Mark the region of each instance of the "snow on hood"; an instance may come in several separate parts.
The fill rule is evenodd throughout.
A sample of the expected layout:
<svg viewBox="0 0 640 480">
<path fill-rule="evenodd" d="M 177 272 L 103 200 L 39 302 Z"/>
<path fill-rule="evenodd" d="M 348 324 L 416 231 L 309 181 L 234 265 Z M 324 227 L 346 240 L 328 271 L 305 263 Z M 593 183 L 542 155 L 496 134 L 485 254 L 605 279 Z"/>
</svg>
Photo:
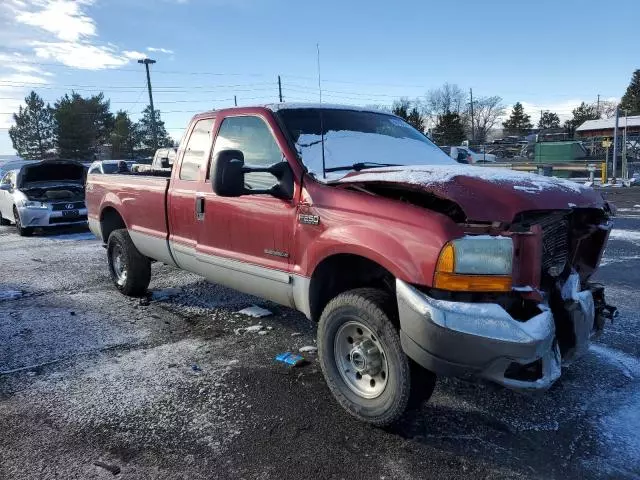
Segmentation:
<svg viewBox="0 0 640 480">
<path fill-rule="evenodd" d="M 548 189 L 559 189 L 579 193 L 589 188 L 577 183 L 567 180 L 511 170 L 506 168 L 465 166 L 458 164 L 451 165 L 433 165 L 398 167 L 388 167 L 364 170 L 350 174 L 343 178 L 341 182 L 386 182 L 419 185 L 430 185 L 446 183 L 459 176 L 476 178 L 493 183 L 511 187 L 516 190 L 532 193 L 541 192 Z"/>
<path fill-rule="evenodd" d="M 329 131 L 324 137 L 324 151 L 326 168 L 342 166 L 363 162 L 369 162 L 393 164 L 407 164 L 420 162 L 426 164 L 455 166 L 455 161 L 430 142 L 424 142 L 405 137 L 399 138 L 380 134 L 349 131 Z M 303 134 L 296 140 L 296 146 L 305 166 L 318 178 L 322 178 L 322 139 L 320 135 L 310 134 Z M 327 174 L 327 180 L 336 180 L 345 176 L 345 171 Z"/>
<path fill-rule="evenodd" d="M 434 165 L 399 167 L 386 167 L 353 172 L 343 178 L 331 183 L 384 183 L 411 186 L 457 203 L 462 209 L 469 220 L 484 222 L 502 221 L 510 223 L 519 212 L 539 210 L 566 210 L 574 208 L 604 208 L 605 202 L 601 195 L 590 188 L 571 181 L 499 168 L 465 166 L 457 165 Z"/>
</svg>

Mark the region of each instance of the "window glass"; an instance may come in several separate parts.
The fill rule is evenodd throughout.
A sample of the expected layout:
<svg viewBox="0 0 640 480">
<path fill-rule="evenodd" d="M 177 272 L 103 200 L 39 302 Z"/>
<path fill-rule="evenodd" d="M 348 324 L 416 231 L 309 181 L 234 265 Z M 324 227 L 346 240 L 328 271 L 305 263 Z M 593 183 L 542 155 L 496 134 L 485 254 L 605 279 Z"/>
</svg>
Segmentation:
<svg viewBox="0 0 640 480">
<path fill-rule="evenodd" d="M 211 141 L 211 131 L 213 123 L 213 119 L 204 119 L 197 122 L 187 144 L 182 163 L 179 176 L 181 180 L 196 181 L 199 179 L 199 173 L 200 167 L 206 162 L 204 158 Z"/>
<path fill-rule="evenodd" d="M 15 187 L 16 179 L 16 172 L 12 171 L 6 173 L 0 182 L 0 183 L 5 184 L 10 184 Z"/>
<path fill-rule="evenodd" d="M 263 167 L 270 166 L 283 160 L 283 156 L 267 124 L 260 118 L 253 116 L 227 117 L 221 125 L 214 147 L 214 154 L 222 150 L 235 149 L 243 151 L 245 164 L 249 166 L 259 166 Z M 268 173 L 257 172 L 245 174 L 245 183 L 247 188 L 258 189 L 268 189 L 276 183 L 275 177 Z"/>
</svg>

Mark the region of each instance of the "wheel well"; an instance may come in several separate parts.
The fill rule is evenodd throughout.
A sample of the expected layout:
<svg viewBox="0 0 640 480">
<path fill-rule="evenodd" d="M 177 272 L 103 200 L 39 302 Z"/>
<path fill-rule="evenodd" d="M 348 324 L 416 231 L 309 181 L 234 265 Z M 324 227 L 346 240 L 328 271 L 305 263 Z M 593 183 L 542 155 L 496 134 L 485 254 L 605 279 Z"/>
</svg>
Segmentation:
<svg viewBox="0 0 640 480">
<path fill-rule="evenodd" d="M 119 229 L 126 228 L 126 224 L 116 209 L 112 207 L 108 207 L 103 210 L 100 218 L 101 230 L 104 243 L 108 241 L 110 234 L 115 230 Z"/>
<path fill-rule="evenodd" d="M 309 297 L 311 320 L 318 321 L 327 303 L 333 298 L 343 292 L 357 288 L 366 287 L 379 288 L 389 292 L 395 297 L 395 278 L 389 271 L 375 262 L 364 257 L 348 254 L 337 254 L 323 260 L 316 268 L 313 273 L 310 284 Z"/>
</svg>

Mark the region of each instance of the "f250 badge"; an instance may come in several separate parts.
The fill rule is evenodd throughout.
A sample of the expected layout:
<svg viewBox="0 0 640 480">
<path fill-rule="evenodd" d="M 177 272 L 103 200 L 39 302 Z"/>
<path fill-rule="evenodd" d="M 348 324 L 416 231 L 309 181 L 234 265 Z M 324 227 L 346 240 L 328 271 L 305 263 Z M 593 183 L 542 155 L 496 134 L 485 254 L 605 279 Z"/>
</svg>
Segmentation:
<svg viewBox="0 0 640 480">
<path fill-rule="evenodd" d="M 312 225 L 318 225 L 320 222 L 320 218 L 318 215 L 300 214 L 299 217 L 299 223 L 303 224 Z"/>
</svg>

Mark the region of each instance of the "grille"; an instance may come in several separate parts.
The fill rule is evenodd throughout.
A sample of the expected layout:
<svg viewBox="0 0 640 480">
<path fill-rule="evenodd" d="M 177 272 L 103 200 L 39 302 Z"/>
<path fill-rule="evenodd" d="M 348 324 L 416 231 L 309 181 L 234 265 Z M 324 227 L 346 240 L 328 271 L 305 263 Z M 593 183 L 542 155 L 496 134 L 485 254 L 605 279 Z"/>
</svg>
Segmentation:
<svg viewBox="0 0 640 480">
<path fill-rule="evenodd" d="M 74 202 L 68 202 L 56 203 L 52 204 L 52 210 L 55 211 L 72 210 L 85 208 L 85 203 L 82 201 L 78 201 Z M 73 208 L 69 208 L 68 205 L 70 205 L 73 204 Z"/>
<path fill-rule="evenodd" d="M 547 274 L 555 278 L 562 273 L 568 260 L 569 246 L 569 224 L 567 219 L 563 217 L 551 217 L 540 222 L 543 231 L 542 240 L 542 274 Z"/>
<path fill-rule="evenodd" d="M 70 223 L 74 222 L 87 221 L 88 219 L 87 215 L 79 215 L 81 216 L 77 216 L 69 217 L 71 216 L 63 217 L 52 217 L 49 219 L 49 223 L 51 224 Z"/>
</svg>

